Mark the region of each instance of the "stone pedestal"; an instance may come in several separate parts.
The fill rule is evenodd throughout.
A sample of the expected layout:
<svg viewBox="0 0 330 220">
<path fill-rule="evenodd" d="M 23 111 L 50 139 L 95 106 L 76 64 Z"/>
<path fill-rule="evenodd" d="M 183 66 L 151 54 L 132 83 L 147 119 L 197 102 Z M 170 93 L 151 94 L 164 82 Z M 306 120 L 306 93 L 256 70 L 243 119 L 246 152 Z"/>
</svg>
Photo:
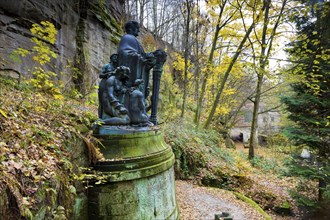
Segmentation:
<svg viewBox="0 0 330 220">
<path fill-rule="evenodd" d="M 89 204 L 89 219 L 99 219 L 101 220 L 112 219 L 178 219 L 179 217 L 175 194 L 174 169 L 173 171 L 174 155 L 170 147 L 164 142 L 163 137 L 159 129 L 145 127 L 141 128 L 106 126 L 102 126 L 95 132 L 95 136 L 101 140 L 102 146 L 99 147 L 107 160 L 98 162 L 94 167 L 103 183 L 104 184 L 95 184 L 88 190 Z"/>
</svg>

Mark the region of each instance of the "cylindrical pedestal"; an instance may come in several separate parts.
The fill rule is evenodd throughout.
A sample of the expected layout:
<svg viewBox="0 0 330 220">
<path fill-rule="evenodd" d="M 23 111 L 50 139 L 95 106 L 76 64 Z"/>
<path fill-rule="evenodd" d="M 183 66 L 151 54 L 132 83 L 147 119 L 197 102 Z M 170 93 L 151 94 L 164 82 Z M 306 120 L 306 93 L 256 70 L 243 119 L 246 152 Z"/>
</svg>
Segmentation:
<svg viewBox="0 0 330 220">
<path fill-rule="evenodd" d="M 95 184 L 88 190 L 89 204 L 89 219 L 101 219 L 99 220 L 111 219 L 178 219 L 179 217 L 176 201 L 175 192 L 174 172 L 173 168 L 174 158 L 173 152 L 169 146 L 165 144 L 162 135 L 158 129 L 142 128 L 103 126 L 95 136 L 100 139 L 103 145 L 99 147 L 107 160 L 99 162 L 93 168 L 98 171 L 102 180 L 106 180 L 105 184 Z"/>
</svg>

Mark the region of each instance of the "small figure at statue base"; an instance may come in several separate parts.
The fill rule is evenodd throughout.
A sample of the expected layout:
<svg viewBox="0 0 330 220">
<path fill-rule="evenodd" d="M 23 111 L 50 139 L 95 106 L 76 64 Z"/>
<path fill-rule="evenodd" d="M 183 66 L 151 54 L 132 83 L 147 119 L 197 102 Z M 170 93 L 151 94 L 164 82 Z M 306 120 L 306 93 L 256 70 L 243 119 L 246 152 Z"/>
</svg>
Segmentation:
<svg viewBox="0 0 330 220">
<path fill-rule="evenodd" d="M 125 85 L 129 77 L 129 68 L 125 67 L 117 67 L 113 73 L 109 75 L 109 76 L 101 86 L 99 89 L 99 94 L 101 95 L 100 102 L 101 109 L 100 118 L 102 123 L 107 125 L 111 124 L 112 125 L 126 125 L 130 123 L 130 119 L 128 115 L 128 111 L 122 103 L 123 98 L 124 99 L 126 91 Z"/>
</svg>

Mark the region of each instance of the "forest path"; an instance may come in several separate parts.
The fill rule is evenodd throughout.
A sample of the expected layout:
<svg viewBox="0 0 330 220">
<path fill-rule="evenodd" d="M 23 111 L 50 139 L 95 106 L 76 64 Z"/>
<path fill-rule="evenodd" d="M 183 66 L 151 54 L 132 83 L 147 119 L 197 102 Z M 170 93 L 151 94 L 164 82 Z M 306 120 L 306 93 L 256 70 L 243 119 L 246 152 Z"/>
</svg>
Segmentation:
<svg viewBox="0 0 330 220">
<path fill-rule="evenodd" d="M 237 199 L 235 195 L 228 191 L 216 188 L 204 187 L 198 186 L 186 181 L 176 180 L 176 189 L 177 201 L 179 205 L 180 209 L 180 216 L 182 220 L 211 220 L 215 219 L 215 214 L 219 214 L 222 212 L 229 212 L 234 220 L 241 220 L 248 219 L 261 220 L 265 218 L 262 215 L 248 204 L 238 199 Z"/>
</svg>

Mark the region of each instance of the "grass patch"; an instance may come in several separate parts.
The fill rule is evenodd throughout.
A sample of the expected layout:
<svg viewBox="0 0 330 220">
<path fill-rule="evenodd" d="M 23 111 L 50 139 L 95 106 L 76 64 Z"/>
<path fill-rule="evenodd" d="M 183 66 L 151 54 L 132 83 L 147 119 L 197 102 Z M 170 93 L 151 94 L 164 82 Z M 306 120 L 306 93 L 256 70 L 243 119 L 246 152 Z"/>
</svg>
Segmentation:
<svg viewBox="0 0 330 220">
<path fill-rule="evenodd" d="M 253 207 L 255 209 L 261 214 L 265 217 L 266 220 L 270 220 L 272 219 L 258 204 L 251 199 L 237 192 L 232 192 L 236 197 L 247 203 Z"/>
</svg>

